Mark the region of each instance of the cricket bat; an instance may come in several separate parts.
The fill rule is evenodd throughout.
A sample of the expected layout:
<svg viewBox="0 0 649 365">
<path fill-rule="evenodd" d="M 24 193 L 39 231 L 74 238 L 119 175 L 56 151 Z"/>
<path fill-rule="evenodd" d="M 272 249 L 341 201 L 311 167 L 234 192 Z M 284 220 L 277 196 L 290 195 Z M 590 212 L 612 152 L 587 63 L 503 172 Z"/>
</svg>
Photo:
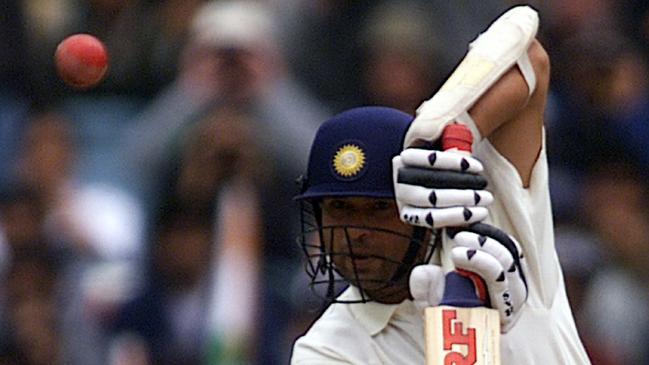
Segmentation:
<svg viewBox="0 0 649 365">
<path fill-rule="evenodd" d="M 500 327 L 499 314 L 497 310 L 485 307 L 485 302 L 477 296 L 476 288 L 486 294 L 486 286 L 479 277 L 460 270 L 456 270 L 447 273 L 443 298 L 439 306 L 425 309 L 425 343 L 426 365 L 500 365 Z M 442 135 L 442 149 L 447 150 L 456 150 L 460 153 L 471 153 L 472 137 L 471 133 L 466 126 L 459 124 L 454 124 L 446 127 Z"/>
</svg>

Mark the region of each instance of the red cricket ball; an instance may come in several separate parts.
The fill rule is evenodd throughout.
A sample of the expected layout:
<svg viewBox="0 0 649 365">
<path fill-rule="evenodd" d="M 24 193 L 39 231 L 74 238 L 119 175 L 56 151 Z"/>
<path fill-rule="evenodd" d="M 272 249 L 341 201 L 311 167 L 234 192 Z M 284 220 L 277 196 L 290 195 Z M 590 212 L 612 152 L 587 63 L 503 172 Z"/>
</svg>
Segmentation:
<svg viewBox="0 0 649 365">
<path fill-rule="evenodd" d="M 64 39 L 57 47 L 55 54 L 55 62 L 58 74 L 64 82 L 73 87 L 80 89 L 87 89 L 95 86 L 105 78 L 108 68 L 108 54 L 105 46 L 100 40 L 89 34 L 75 34 Z"/>
</svg>

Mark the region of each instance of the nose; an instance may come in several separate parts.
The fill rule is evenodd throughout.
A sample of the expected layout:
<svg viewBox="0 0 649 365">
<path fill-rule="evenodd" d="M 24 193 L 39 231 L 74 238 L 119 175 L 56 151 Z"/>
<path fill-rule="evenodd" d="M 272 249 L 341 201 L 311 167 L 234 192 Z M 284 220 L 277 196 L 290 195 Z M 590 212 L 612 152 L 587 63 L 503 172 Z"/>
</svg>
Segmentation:
<svg viewBox="0 0 649 365">
<path fill-rule="evenodd" d="M 377 226 L 377 220 L 375 215 L 373 211 L 359 210 L 353 216 L 349 223 L 351 225 L 359 227 L 363 227 L 368 228 Z M 370 232 L 366 229 L 356 229 L 356 234 L 360 236 L 367 236 Z"/>
<path fill-rule="evenodd" d="M 354 228 L 351 227 L 347 229 L 349 237 L 353 242 L 360 241 L 366 240 L 365 239 L 368 234 L 367 230 L 365 229 Z"/>
<path fill-rule="evenodd" d="M 362 247 L 369 241 L 370 232 L 366 229 L 348 227 L 347 232 L 349 242 L 348 243 L 353 246 L 357 248 Z"/>
</svg>

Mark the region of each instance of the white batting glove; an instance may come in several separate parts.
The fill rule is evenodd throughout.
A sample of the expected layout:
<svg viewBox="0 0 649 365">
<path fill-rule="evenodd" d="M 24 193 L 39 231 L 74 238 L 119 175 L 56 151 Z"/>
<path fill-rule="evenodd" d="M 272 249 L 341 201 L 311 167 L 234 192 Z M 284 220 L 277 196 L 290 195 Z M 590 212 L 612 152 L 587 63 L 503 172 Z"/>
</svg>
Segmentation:
<svg viewBox="0 0 649 365">
<path fill-rule="evenodd" d="M 445 275 L 441 266 L 430 264 L 425 264 L 414 267 L 411 272 L 409 279 L 409 289 L 414 303 L 417 308 L 423 315 L 424 311 L 427 307 L 433 307 L 439 305 L 443 295 L 444 287 L 444 279 Z"/>
<path fill-rule="evenodd" d="M 462 229 L 451 237 L 453 247 L 450 255 L 456 268 L 477 276 L 485 283 L 488 297 L 486 305 L 500 312 L 501 333 L 507 333 L 520 317 L 521 309 L 527 298 L 528 292 L 524 274 L 525 264 L 518 242 L 512 237 L 495 227 L 480 223 Z M 443 295 L 445 281 L 442 267 L 435 265 L 428 264 L 414 267 L 409 278 L 410 291 L 415 305 L 422 313 L 425 308 L 439 305 Z"/>
<path fill-rule="evenodd" d="M 514 238 L 498 228 L 487 224 L 479 223 L 461 230 L 454 235 L 451 240 L 454 246 L 451 251 L 451 258 L 456 268 L 478 275 L 486 285 L 490 302 L 489 306 L 500 311 L 501 332 L 506 333 L 515 323 L 520 316 L 521 309 L 527 299 L 528 291 L 524 273 L 526 264 L 519 244 Z"/>
<path fill-rule="evenodd" d="M 479 174 L 483 171 L 483 166 L 477 159 L 454 152 L 411 148 L 404 150 L 400 155 L 393 157 L 393 178 L 396 200 L 401 220 L 408 224 L 430 228 L 438 228 L 464 226 L 484 220 L 488 215 L 487 206 L 493 202 L 493 195 L 484 189 L 487 181 Z"/>
</svg>

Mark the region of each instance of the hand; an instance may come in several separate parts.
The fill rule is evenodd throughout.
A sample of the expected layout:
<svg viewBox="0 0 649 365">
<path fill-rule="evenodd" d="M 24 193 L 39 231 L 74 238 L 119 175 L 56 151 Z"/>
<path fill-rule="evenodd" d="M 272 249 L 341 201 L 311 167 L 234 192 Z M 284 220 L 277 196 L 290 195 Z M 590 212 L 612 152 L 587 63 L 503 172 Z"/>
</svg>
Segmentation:
<svg viewBox="0 0 649 365">
<path fill-rule="evenodd" d="M 409 282 L 409 289 L 414 304 L 423 316 L 425 308 L 438 306 L 442 299 L 444 290 L 445 276 L 441 266 L 432 264 L 422 264 L 414 267 L 410 273 Z"/>
<path fill-rule="evenodd" d="M 411 148 L 403 151 L 400 155 L 393 158 L 393 178 L 396 200 L 401 220 L 408 224 L 430 228 L 438 228 L 464 226 L 481 221 L 487 217 L 488 211 L 486 207 L 494 200 L 492 194 L 484 189 L 487 183 L 485 179 L 480 174 L 483 170 L 482 164 L 475 158 L 451 151 L 445 151 Z"/>
<path fill-rule="evenodd" d="M 455 268 L 476 276 L 483 280 L 487 288 L 488 300 L 488 306 L 500 311 L 501 333 L 508 332 L 518 319 L 528 294 L 527 286 L 524 274 L 525 264 L 519 245 L 515 239 L 496 227 L 482 223 L 478 223 L 449 233 L 452 242 L 451 258 Z M 415 306 L 422 311 L 427 307 L 439 305 L 444 291 L 444 273 L 440 266 L 427 264 L 415 267 L 412 271 L 410 277 L 410 290 Z"/>
<path fill-rule="evenodd" d="M 525 269 L 525 263 L 520 246 L 514 238 L 496 227 L 482 223 L 478 223 L 455 232 L 449 232 L 452 242 L 451 258 L 456 268 L 478 275 L 485 282 L 490 300 L 490 306 L 500 312 L 501 332 L 506 333 L 514 324 L 520 316 L 521 309 L 527 299 L 528 291 L 524 273 Z"/>
</svg>

